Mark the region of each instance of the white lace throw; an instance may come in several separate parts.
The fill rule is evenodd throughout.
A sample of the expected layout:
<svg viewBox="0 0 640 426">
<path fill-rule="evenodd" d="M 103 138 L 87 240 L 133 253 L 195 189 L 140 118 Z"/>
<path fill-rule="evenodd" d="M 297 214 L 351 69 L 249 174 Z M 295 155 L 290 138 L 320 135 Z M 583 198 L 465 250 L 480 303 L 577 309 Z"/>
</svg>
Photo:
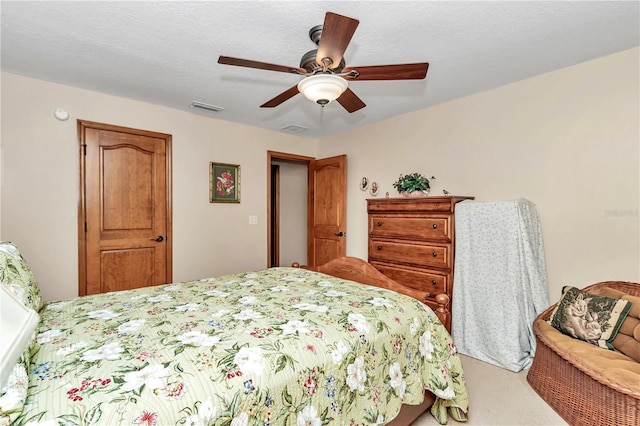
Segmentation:
<svg viewBox="0 0 640 426">
<path fill-rule="evenodd" d="M 482 202 L 466 201 L 459 204 L 455 212 L 456 242 L 452 312 L 452 336 L 460 352 L 472 357 L 516 372 L 530 367 L 535 351 L 535 339 L 532 329 L 532 324 L 537 315 L 549 306 L 548 288 L 541 227 L 535 204 L 525 199 L 496 202 Z"/>
</svg>

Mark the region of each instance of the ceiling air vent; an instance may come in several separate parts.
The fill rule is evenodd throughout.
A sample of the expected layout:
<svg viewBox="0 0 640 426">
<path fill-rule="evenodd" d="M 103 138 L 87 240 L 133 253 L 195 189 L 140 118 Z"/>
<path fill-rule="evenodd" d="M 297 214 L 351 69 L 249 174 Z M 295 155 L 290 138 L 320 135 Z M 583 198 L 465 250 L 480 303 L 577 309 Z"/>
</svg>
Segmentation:
<svg viewBox="0 0 640 426">
<path fill-rule="evenodd" d="M 196 109 L 203 110 L 209 112 L 219 112 L 224 110 L 224 108 L 217 106 L 204 103 L 195 101 L 193 101 L 190 105 L 191 108 Z"/>
<path fill-rule="evenodd" d="M 308 129 L 304 127 L 297 125 L 288 125 L 286 126 L 281 128 L 280 130 L 285 131 L 291 133 L 299 133 Z"/>
</svg>

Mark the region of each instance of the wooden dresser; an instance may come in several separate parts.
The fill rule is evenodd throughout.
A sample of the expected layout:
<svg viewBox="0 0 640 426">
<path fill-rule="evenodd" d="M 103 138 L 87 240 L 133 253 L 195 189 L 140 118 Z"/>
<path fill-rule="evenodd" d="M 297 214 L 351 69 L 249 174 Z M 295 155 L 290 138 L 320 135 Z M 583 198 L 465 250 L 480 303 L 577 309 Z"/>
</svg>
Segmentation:
<svg viewBox="0 0 640 426">
<path fill-rule="evenodd" d="M 369 226 L 368 261 L 386 276 L 405 285 L 429 292 L 425 302 L 434 310 L 437 306 L 435 296 L 441 293 L 448 294 L 450 301 L 448 307 L 450 313 L 452 296 L 455 243 L 454 211 L 457 203 L 474 197 L 458 196 L 429 196 L 416 198 L 387 198 L 367 200 Z M 449 313 L 444 325 L 451 331 L 451 317 Z"/>
</svg>

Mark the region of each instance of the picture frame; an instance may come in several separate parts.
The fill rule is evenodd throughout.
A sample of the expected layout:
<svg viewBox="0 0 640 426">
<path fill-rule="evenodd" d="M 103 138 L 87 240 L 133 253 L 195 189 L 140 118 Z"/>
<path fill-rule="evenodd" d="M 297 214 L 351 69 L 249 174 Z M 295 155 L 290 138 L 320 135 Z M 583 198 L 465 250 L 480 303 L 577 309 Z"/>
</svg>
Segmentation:
<svg viewBox="0 0 640 426">
<path fill-rule="evenodd" d="M 367 177 L 362 177 L 360 184 L 360 188 L 362 191 L 366 191 L 369 185 L 369 181 Z"/>
<path fill-rule="evenodd" d="M 370 191 L 369 191 L 372 196 L 377 197 L 377 196 L 379 192 L 379 185 L 376 181 L 372 182 L 370 187 Z"/>
<path fill-rule="evenodd" d="M 240 203 L 240 165 L 230 164 L 224 163 L 210 162 L 209 171 L 210 176 L 209 197 L 210 203 Z"/>
</svg>

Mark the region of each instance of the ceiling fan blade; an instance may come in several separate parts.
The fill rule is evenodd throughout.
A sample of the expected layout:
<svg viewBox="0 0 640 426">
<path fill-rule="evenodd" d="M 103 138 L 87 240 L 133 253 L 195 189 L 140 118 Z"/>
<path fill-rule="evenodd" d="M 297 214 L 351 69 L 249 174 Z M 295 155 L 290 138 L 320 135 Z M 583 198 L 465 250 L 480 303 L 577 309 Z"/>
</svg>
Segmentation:
<svg viewBox="0 0 640 426">
<path fill-rule="evenodd" d="M 325 17 L 320 40 L 317 51 L 316 61 L 319 65 L 323 65 L 322 59 L 328 58 L 332 61 L 328 67 L 332 69 L 338 67 L 340 64 L 344 53 L 359 23 L 358 20 L 330 12 L 327 12 Z"/>
<path fill-rule="evenodd" d="M 396 80 L 419 79 L 425 79 L 428 70 L 429 64 L 425 62 L 425 63 L 402 64 L 353 67 L 345 68 L 342 73 L 353 71 L 354 70 L 360 74 L 357 77 L 353 78 L 346 76 L 347 79 L 356 81 L 375 80 Z"/>
<path fill-rule="evenodd" d="M 350 89 L 348 87 L 344 93 L 336 99 L 350 114 L 366 106 L 366 104 Z"/>
<path fill-rule="evenodd" d="M 294 96 L 299 93 L 297 84 L 278 95 L 272 99 L 266 102 L 259 107 L 264 108 L 272 108 L 277 106 L 281 104 Z"/>
<path fill-rule="evenodd" d="M 225 56 L 219 56 L 218 63 L 222 64 L 267 70 L 290 73 L 299 74 L 304 74 L 307 72 L 301 68 L 295 67 L 291 67 L 244 59 L 236 58 Z"/>
</svg>

